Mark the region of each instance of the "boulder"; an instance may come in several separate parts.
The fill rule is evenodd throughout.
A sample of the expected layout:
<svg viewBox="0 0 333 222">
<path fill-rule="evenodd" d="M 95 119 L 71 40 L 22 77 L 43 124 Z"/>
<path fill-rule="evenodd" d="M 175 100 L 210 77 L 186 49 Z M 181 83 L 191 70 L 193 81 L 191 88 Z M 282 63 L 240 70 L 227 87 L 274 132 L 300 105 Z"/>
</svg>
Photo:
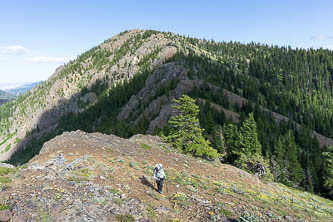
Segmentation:
<svg viewBox="0 0 333 222">
<path fill-rule="evenodd" d="M 9 221 L 12 217 L 12 212 L 9 210 L 4 210 L 0 211 L 0 222 L 5 222 Z"/>
</svg>

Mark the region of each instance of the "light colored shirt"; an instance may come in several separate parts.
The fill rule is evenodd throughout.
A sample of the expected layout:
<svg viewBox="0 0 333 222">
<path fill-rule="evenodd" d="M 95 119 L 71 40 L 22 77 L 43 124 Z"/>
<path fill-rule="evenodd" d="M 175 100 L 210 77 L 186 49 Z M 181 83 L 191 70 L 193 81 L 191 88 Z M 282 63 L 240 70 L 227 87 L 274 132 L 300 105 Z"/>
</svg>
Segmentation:
<svg viewBox="0 0 333 222">
<path fill-rule="evenodd" d="M 159 170 L 158 171 L 155 167 L 154 172 L 154 179 L 157 180 L 164 179 L 166 176 L 164 171 L 163 168 Z"/>
</svg>

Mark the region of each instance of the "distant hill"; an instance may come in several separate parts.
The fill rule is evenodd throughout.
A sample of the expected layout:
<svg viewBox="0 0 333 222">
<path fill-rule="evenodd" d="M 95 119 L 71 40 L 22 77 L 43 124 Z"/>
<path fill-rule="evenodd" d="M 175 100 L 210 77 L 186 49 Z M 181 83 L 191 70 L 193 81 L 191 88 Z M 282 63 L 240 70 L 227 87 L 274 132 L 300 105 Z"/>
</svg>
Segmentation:
<svg viewBox="0 0 333 222">
<path fill-rule="evenodd" d="M 0 90 L 0 106 L 5 103 L 6 103 L 11 100 L 16 98 L 16 96 L 12 94 L 8 93 L 4 91 Z"/>
<path fill-rule="evenodd" d="M 37 82 L 33 83 L 25 84 L 24 85 L 17 87 L 9 89 L 4 90 L 0 90 L 0 105 L 1 105 L 8 102 L 8 101 L 12 100 L 16 98 L 20 95 L 25 93 L 37 85 L 41 83 L 42 82 Z"/>
<path fill-rule="evenodd" d="M 16 96 L 12 94 L 2 90 L 0 90 L 0 99 L 3 100 L 10 100 L 16 98 Z"/>
<path fill-rule="evenodd" d="M 35 82 L 33 83 L 27 84 L 14 88 L 6 90 L 6 92 L 7 92 L 13 95 L 18 96 L 21 94 L 22 94 L 26 92 L 31 89 L 37 85 L 41 83 L 42 82 Z"/>
<path fill-rule="evenodd" d="M 0 99 L 0 106 L 5 103 L 9 101 L 7 100 Z"/>
</svg>

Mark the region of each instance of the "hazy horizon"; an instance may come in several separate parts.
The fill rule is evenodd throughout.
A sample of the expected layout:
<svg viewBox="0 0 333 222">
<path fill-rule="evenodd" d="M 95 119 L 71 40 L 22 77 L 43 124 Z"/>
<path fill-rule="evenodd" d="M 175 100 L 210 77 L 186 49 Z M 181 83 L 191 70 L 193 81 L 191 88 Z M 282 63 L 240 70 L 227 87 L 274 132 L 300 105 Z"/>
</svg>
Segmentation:
<svg viewBox="0 0 333 222">
<path fill-rule="evenodd" d="M 28 82 L 24 82 L 8 83 L 0 83 L 0 90 L 5 90 L 3 91 L 16 88 L 21 87 L 25 85 L 30 84 L 37 82 L 40 82 L 38 81 L 30 81 Z"/>
</svg>

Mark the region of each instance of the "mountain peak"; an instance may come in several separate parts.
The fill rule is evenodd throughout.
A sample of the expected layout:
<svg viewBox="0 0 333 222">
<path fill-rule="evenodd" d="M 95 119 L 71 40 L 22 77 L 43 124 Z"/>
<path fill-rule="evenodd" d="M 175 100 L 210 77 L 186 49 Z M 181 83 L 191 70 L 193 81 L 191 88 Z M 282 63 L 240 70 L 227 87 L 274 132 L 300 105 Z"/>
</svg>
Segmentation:
<svg viewBox="0 0 333 222">
<path fill-rule="evenodd" d="M 39 134 L 47 133 L 53 130 L 57 122 L 63 114 L 72 113 L 77 114 L 86 108 L 81 105 L 86 103 L 95 104 L 98 100 L 97 96 L 95 92 L 89 92 L 97 84 L 104 84 L 104 94 L 111 87 L 133 78 L 135 74 L 150 70 L 172 57 L 176 52 L 176 48 L 168 45 L 171 41 L 161 33 L 154 31 L 136 29 L 119 34 L 106 41 L 100 45 L 91 49 L 66 65 L 58 68 L 54 74 L 46 81 L 38 85 L 34 92 L 24 95 L 16 102 L 10 105 L 5 109 L 13 109 L 13 112 L 0 119 L 4 124 L 6 121 L 6 127 L 0 127 L 0 141 L 5 140 L 7 137 L 15 132 L 16 138 L 11 138 L 1 145 L 1 147 L 11 146 L 8 152 L 4 152 L 0 153 L 0 160 L 8 159 L 17 149 L 25 145 L 27 143 L 14 143 L 14 139 L 22 140 L 28 134 L 38 129 Z M 29 104 L 28 108 L 25 104 Z"/>
</svg>

